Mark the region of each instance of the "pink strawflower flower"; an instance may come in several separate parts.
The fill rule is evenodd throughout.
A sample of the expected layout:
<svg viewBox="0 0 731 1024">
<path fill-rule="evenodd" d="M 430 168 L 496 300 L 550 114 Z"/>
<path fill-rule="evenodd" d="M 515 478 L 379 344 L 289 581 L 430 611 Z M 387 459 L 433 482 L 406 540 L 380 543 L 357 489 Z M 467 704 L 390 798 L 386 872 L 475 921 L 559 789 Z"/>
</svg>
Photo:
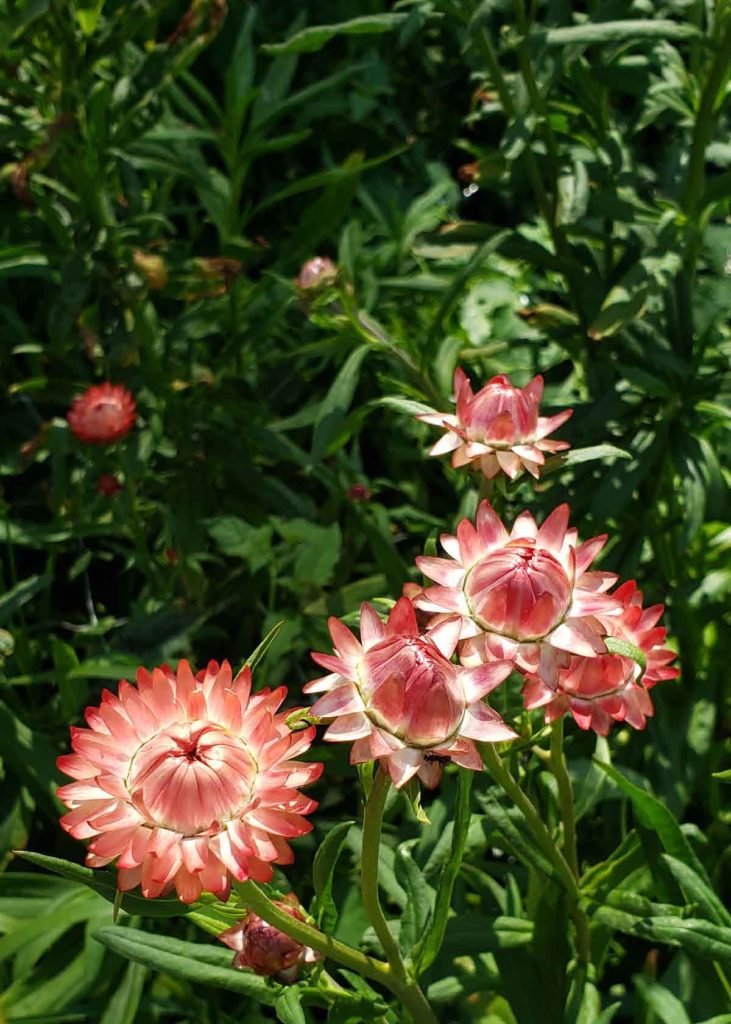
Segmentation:
<svg viewBox="0 0 731 1024">
<path fill-rule="evenodd" d="M 259 975 L 273 976 L 282 983 L 289 984 L 299 980 L 300 964 L 316 962 L 323 958 L 321 954 L 295 940 L 261 918 L 251 910 L 238 922 L 217 937 L 235 952 L 232 966 L 240 969 L 249 968 Z M 305 922 L 305 918 L 299 908 L 299 901 L 291 892 L 281 900 L 273 900 L 274 905 L 294 919 Z"/>
<path fill-rule="evenodd" d="M 371 605 L 361 605 L 360 642 L 337 618 L 330 618 L 329 627 L 336 654 L 312 654 L 313 659 L 330 673 L 305 685 L 305 692 L 325 692 L 310 709 L 313 716 L 334 720 L 323 737 L 327 740 L 353 742 L 350 760 L 355 764 L 378 758 L 397 788 L 402 786 L 416 774 L 430 789 L 438 783 L 444 758 L 476 771 L 483 766 L 473 741 L 495 742 L 512 739 L 517 735 L 481 699 L 504 680 L 513 668 L 509 662 L 498 661 L 468 669 L 450 663 L 460 632 L 460 619 L 452 617 L 425 635 L 420 635 L 413 604 L 408 598 L 400 598 L 383 624 Z"/>
<path fill-rule="evenodd" d="M 128 891 L 140 884 L 144 896 L 153 898 L 175 890 L 180 899 L 191 904 L 204 889 L 227 900 L 231 879 L 265 881 L 272 878 L 272 863 L 289 864 L 294 859 L 287 840 L 312 830 L 305 818 L 317 805 L 297 790 L 320 776 L 323 765 L 292 760 L 308 749 L 315 734 L 314 727 L 292 734 L 285 721 L 291 712 L 276 714 L 286 695 L 286 687 L 250 695 L 251 673 L 247 667 L 233 679 L 230 664 L 212 662 L 195 676 L 186 660 L 180 662 L 176 673 L 167 666 L 137 673 L 137 687 L 123 680 L 116 695 L 104 690 L 100 706 L 86 709 L 87 728 L 71 728 L 73 753 L 58 758 L 58 767 L 77 781 L 59 788 L 58 796 L 70 809 L 60 823 L 76 839 L 90 839 L 86 863 L 95 868 L 117 861 L 119 890 Z"/>
<path fill-rule="evenodd" d="M 521 474 L 524 468 L 536 479 L 545 460 L 545 454 L 567 450 L 570 446 L 566 441 L 546 440 L 547 436 L 569 419 L 573 411 L 569 409 L 550 417 L 540 417 L 538 413 L 543 391 L 543 377 L 537 376 L 523 389 L 512 386 L 508 377 L 503 375 L 494 377 L 475 394 L 465 373 L 458 367 L 454 376 L 456 414 L 430 413 L 419 415 L 417 419 L 445 428 L 447 432 L 431 449 L 430 454 L 436 456 L 452 452 L 452 465 L 456 468 L 476 462 L 486 478 L 491 479 L 503 472 L 512 480 Z"/>
<path fill-rule="evenodd" d="M 68 413 L 67 418 L 71 430 L 82 442 L 90 444 L 108 444 L 121 440 L 129 433 L 136 419 L 136 405 L 132 395 L 125 387 L 105 382 L 90 387 L 80 396 L 75 398 Z"/>
<path fill-rule="evenodd" d="M 607 735 L 614 721 L 626 723 L 636 729 L 645 729 L 647 717 L 652 717 L 654 711 L 648 690 L 660 681 L 677 678 L 679 670 L 669 666 L 676 656 L 671 649 L 663 646 L 667 630 L 657 624 L 665 608 L 661 604 L 642 610 L 642 595 L 632 580 L 618 587 L 613 596 L 621 603 L 621 614 L 606 617 L 605 624 L 609 636 L 627 642 L 643 651 L 646 661 L 644 673 L 634 658 L 614 653 L 589 658 L 573 655 L 563 656 L 556 687 L 552 688 L 537 675 L 529 674 L 523 692 L 526 709 L 543 708 L 546 721 L 550 723 L 569 711 L 580 728 Z"/>
<path fill-rule="evenodd" d="M 606 631 L 596 616 L 616 614 L 620 609 L 617 599 L 604 593 L 617 580 L 614 574 L 587 570 L 607 540 L 603 535 L 579 544 L 576 530 L 568 527 L 569 507 L 564 504 L 555 509 L 539 528 L 529 512 L 523 512 L 515 521 L 510 535 L 489 502 L 483 501 L 479 507 L 475 526 L 466 519 L 459 524 L 456 536 L 443 535 L 440 542 L 450 558 L 420 557 L 416 560 L 421 571 L 439 585 L 427 588 L 415 602 L 418 608 L 440 617 L 458 614 L 461 619 L 461 660 L 469 666 L 493 659 L 511 659 L 521 671 L 538 672 L 547 682 L 556 681 L 556 651 L 565 651 L 590 657 L 607 652 L 601 635 Z"/>
</svg>

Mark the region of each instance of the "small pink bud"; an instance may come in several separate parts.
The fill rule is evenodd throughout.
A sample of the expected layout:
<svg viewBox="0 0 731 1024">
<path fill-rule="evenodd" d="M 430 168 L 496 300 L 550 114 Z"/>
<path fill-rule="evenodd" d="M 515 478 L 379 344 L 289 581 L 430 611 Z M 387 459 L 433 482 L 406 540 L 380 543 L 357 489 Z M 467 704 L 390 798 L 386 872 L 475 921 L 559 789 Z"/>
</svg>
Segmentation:
<svg viewBox="0 0 731 1024">
<path fill-rule="evenodd" d="M 248 968 L 262 976 L 276 976 L 280 982 L 288 984 L 298 980 L 300 964 L 314 962 L 321 959 L 321 955 L 287 935 L 249 910 L 241 921 L 217 937 L 235 952 L 233 966 L 240 969 Z M 298 908 L 298 901 L 294 894 L 290 894 L 282 900 L 274 901 L 274 905 L 294 919 L 305 922 L 305 918 Z"/>
<path fill-rule="evenodd" d="M 348 488 L 347 495 L 350 501 L 357 503 L 366 502 L 370 500 L 372 493 L 370 489 L 366 484 L 357 483 L 352 485 Z"/>
<path fill-rule="evenodd" d="M 310 259 L 303 264 L 295 281 L 298 288 L 309 291 L 320 288 L 325 285 L 333 283 L 338 273 L 337 266 L 327 257 L 321 257 L 317 256 Z"/>
<path fill-rule="evenodd" d="M 118 478 L 112 474 L 104 473 L 100 475 L 97 485 L 97 492 L 104 497 L 112 497 L 122 490 L 122 485 Z"/>
</svg>

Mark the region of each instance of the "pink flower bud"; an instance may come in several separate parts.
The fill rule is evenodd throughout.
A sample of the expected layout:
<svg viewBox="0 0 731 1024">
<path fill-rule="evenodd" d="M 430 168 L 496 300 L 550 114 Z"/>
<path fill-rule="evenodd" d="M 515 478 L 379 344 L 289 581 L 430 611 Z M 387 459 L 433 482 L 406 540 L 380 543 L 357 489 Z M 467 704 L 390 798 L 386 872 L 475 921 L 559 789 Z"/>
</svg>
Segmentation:
<svg viewBox="0 0 731 1024">
<path fill-rule="evenodd" d="M 350 500 L 357 503 L 365 502 L 371 499 L 372 493 L 370 489 L 366 484 L 357 483 L 352 485 L 348 488 L 347 495 Z"/>
<path fill-rule="evenodd" d="M 441 775 L 441 764 L 450 760 L 468 769 L 479 770 L 483 764 L 473 741 L 496 742 L 515 738 L 515 734 L 482 699 L 505 679 L 511 670 L 511 662 L 498 660 L 469 669 L 450 662 L 462 628 L 459 617 L 447 617 L 427 634 L 420 634 L 414 607 L 408 597 L 402 597 L 392 610 L 386 623 L 382 623 L 372 605 L 362 605 L 359 642 L 339 620 L 331 617 L 329 624 L 335 655 L 314 653 L 311 657 L 329 673 L 305 685 L 305 692 L 323 692 L 312 708 L 313 716 L 333 720 L 324 738 L 331 741 L 354 741 L 351 753 L 352 764 L 378 759 L 398 788 L 417 774 L 426 787 L 435 787 Z"/>
<path fill-rule="evenodd" d="M 525 469 L 537 479 L 546 453 L 555 453 L 571 447 L 565 442 L 545 439 L 572 415 L 571 409 L 546 418 L 538 416 L 543 390 L 543 378 L 537 375 L 524 389 L 514 387 L 505 375 L 495 376 L 474 395 L 468 377 L 458 368 L 453 379 L 457 413 L 429 413 L 418 416 L 420 420 L 444 428 L 447 432 L 431 449 L 431 456 L 452 452 L 452 464 L 455 468 L 475 463 L 487 479 L 491 479 L 501 473 L 514 480 Z"/>
<path fill-rule="evenodd" d="M 338 272 L 334 263 L 327 257 L 321 257 L 317 256 L 310 259 L 303 264 L 295 282 L 298 288 L 309 291 L 334 282 Z"/>
<path fill-rule="evenodd" d="M 100 475 L 97 485 L 97 492 L 104 497 L 112 497 L 122 490 L 122 485 L 119 480 L 115 475 L 105 473 Z"/>
<path fill-rule="evenodd" d="M 301 963 L 312 963 L 322 958 L 320 954 L 300 943 L 264 920 L 250 910 L 241 921 L 217 937 L 235 952 L 233 966 L 240 969 L 248 968 L 262 976 L 276 976 L 281 983 L 292 983 L 298 979 Z M 296 920 L 306 921 L 298 907 L 298 901 L 294 894 L 290 894 L 282 900 L 273 901 L 275 906 Z"/>
<path fill-rule="evenodd" d="M 132 395 L 125 387 L 105 382 L 101 384 L 89 387 L 82 395 L 74 399 L 67 416 L 68 422 L 72 432 L 83 442 L 89 444 L 109 444 L 123 439 L 130 431 L 136 419 L 136 405 Z"/>
</svg>

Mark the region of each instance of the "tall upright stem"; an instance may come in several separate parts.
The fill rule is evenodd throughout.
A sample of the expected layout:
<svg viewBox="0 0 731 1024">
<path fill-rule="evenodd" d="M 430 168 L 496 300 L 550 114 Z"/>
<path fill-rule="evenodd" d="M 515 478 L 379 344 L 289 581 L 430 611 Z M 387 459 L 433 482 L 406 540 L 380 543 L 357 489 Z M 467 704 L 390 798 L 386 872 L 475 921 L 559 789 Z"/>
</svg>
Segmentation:
<svg viewBox="0 0 731 1024">
<path fill-rule="evenodd" d="M 375 773 L 371 790 L 366 801 L 364 814 L 361 868 L 361 889 L 364 908 L 388 959 L 391 971 L 403 986 L 401 998 L 415 1024 L 437 1024 L 437 1020 L 417 983 L 408 973 L 397 944 L 394 939 L 382 910 L 378 890 L 378 872 L 381 832 L 384 807 L 390 784 L 390 778 L 378 767 Z"/>
<path fill-rule="evenodd" d="M 563 747 L 563 719 L 559 718 L 552 726 L 550 766 L 557 783 L 560 811 L 563 829 L 563 846 L 566 860 L 576 881 L 577 889 L 580 877 L 576 834 L 576 822 L 574 796 Z M 591 960 L 591 951 L 588 918 L 579 905 L 578 901 L 574 900 L 571 907 L 576 933 L 576 946 L 579 963 L 579 972 L 582 986 Z"/>
</svg>

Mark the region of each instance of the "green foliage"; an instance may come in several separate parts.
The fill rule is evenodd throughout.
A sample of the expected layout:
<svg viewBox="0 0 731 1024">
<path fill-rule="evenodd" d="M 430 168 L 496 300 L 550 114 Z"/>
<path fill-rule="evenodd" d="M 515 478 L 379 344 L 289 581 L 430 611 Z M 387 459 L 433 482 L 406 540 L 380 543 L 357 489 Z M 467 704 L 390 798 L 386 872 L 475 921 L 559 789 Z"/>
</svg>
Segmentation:
<svg viewBox="0 0 731 1024">
<path fill-rule="evenodd" d="M 727 142 L 731 22 L 729 3 L 402 0 L 318 5 L 210 0 L 0 0 L 0 573 L 0 1019 L 154 1022 L 394 1024 L 400 1001 L 385 987 L 329 960 L 290 987 L 230 968 L 231 953 L 211 939 L 243 913 L 235 894 L 229 906 L 117 895 L 114 872 L 80 867 L 81 851 L 59 831 L 56 758 L 105 685 L 178 657 L 252 665 L 255 689 L 286 683 L 298 708 L 312 650 L 326 647 L 326 616 L 353 616 L 364 599 L 386 610 L 407 582 L 421 583 L 413 558 L 477 506 L 475 478 L 423 455 L 437 435 L 414 417 L 450 407 L 453 370 L 461 364 L 477 383 L 506 372 L 518 385 L 544 375 L 547 413 L 570 405 L 576 412 L 561 433 L 573 447 L 549 461 L 538 486 L 521 478 L 502 499 L 542 515 L 566 499 L 582 537 L 610 534 L 602 568 L 638 581 L 648 605 L 662 601 L 682 676 L 653 690 L 656 716 L 642 735 L 618 725 L 606 744 L 567 729 L 566 752 L 578 802 L 580 876 L 576 887 L 551 851 L 561 832 L 557 784 L 533 749 L 545 746 L 540 712 L 526 714 L 506 684 L 490 699 L 521 731 L 507 764 L 546 822 L 543 835 L 484 773 L 469 783 L 448 769 L 436 793 L 389 803 L 378 874 L 395 940 L 441 1018 L 461 1024 L 689 1024 L 722 1024 L 731 998 L 728 770 L 729 555 L 731 150 Z M 326 761 L 313 836 L 296 841 L 296 862 L 275 876 L 271 895 L 293 890 L 325 931 L 367 953 L 379 948 L 359 903 L 359 792 L 344 750 L 322 743 L 308 756 Z M 79 443 L 64 420 L 73 395 L 106 378 L 133 390 L 140 418 L 124 443 L 99 449 Z M 329 253 L 339 275 L 320 290 L 294 284 L 303 260 Z M 579 982 L 574 902 L 587 914 L 595 973 Z M 99 493 L 102 473 L 119 479 L 118 494 Z"/>
</svg>

